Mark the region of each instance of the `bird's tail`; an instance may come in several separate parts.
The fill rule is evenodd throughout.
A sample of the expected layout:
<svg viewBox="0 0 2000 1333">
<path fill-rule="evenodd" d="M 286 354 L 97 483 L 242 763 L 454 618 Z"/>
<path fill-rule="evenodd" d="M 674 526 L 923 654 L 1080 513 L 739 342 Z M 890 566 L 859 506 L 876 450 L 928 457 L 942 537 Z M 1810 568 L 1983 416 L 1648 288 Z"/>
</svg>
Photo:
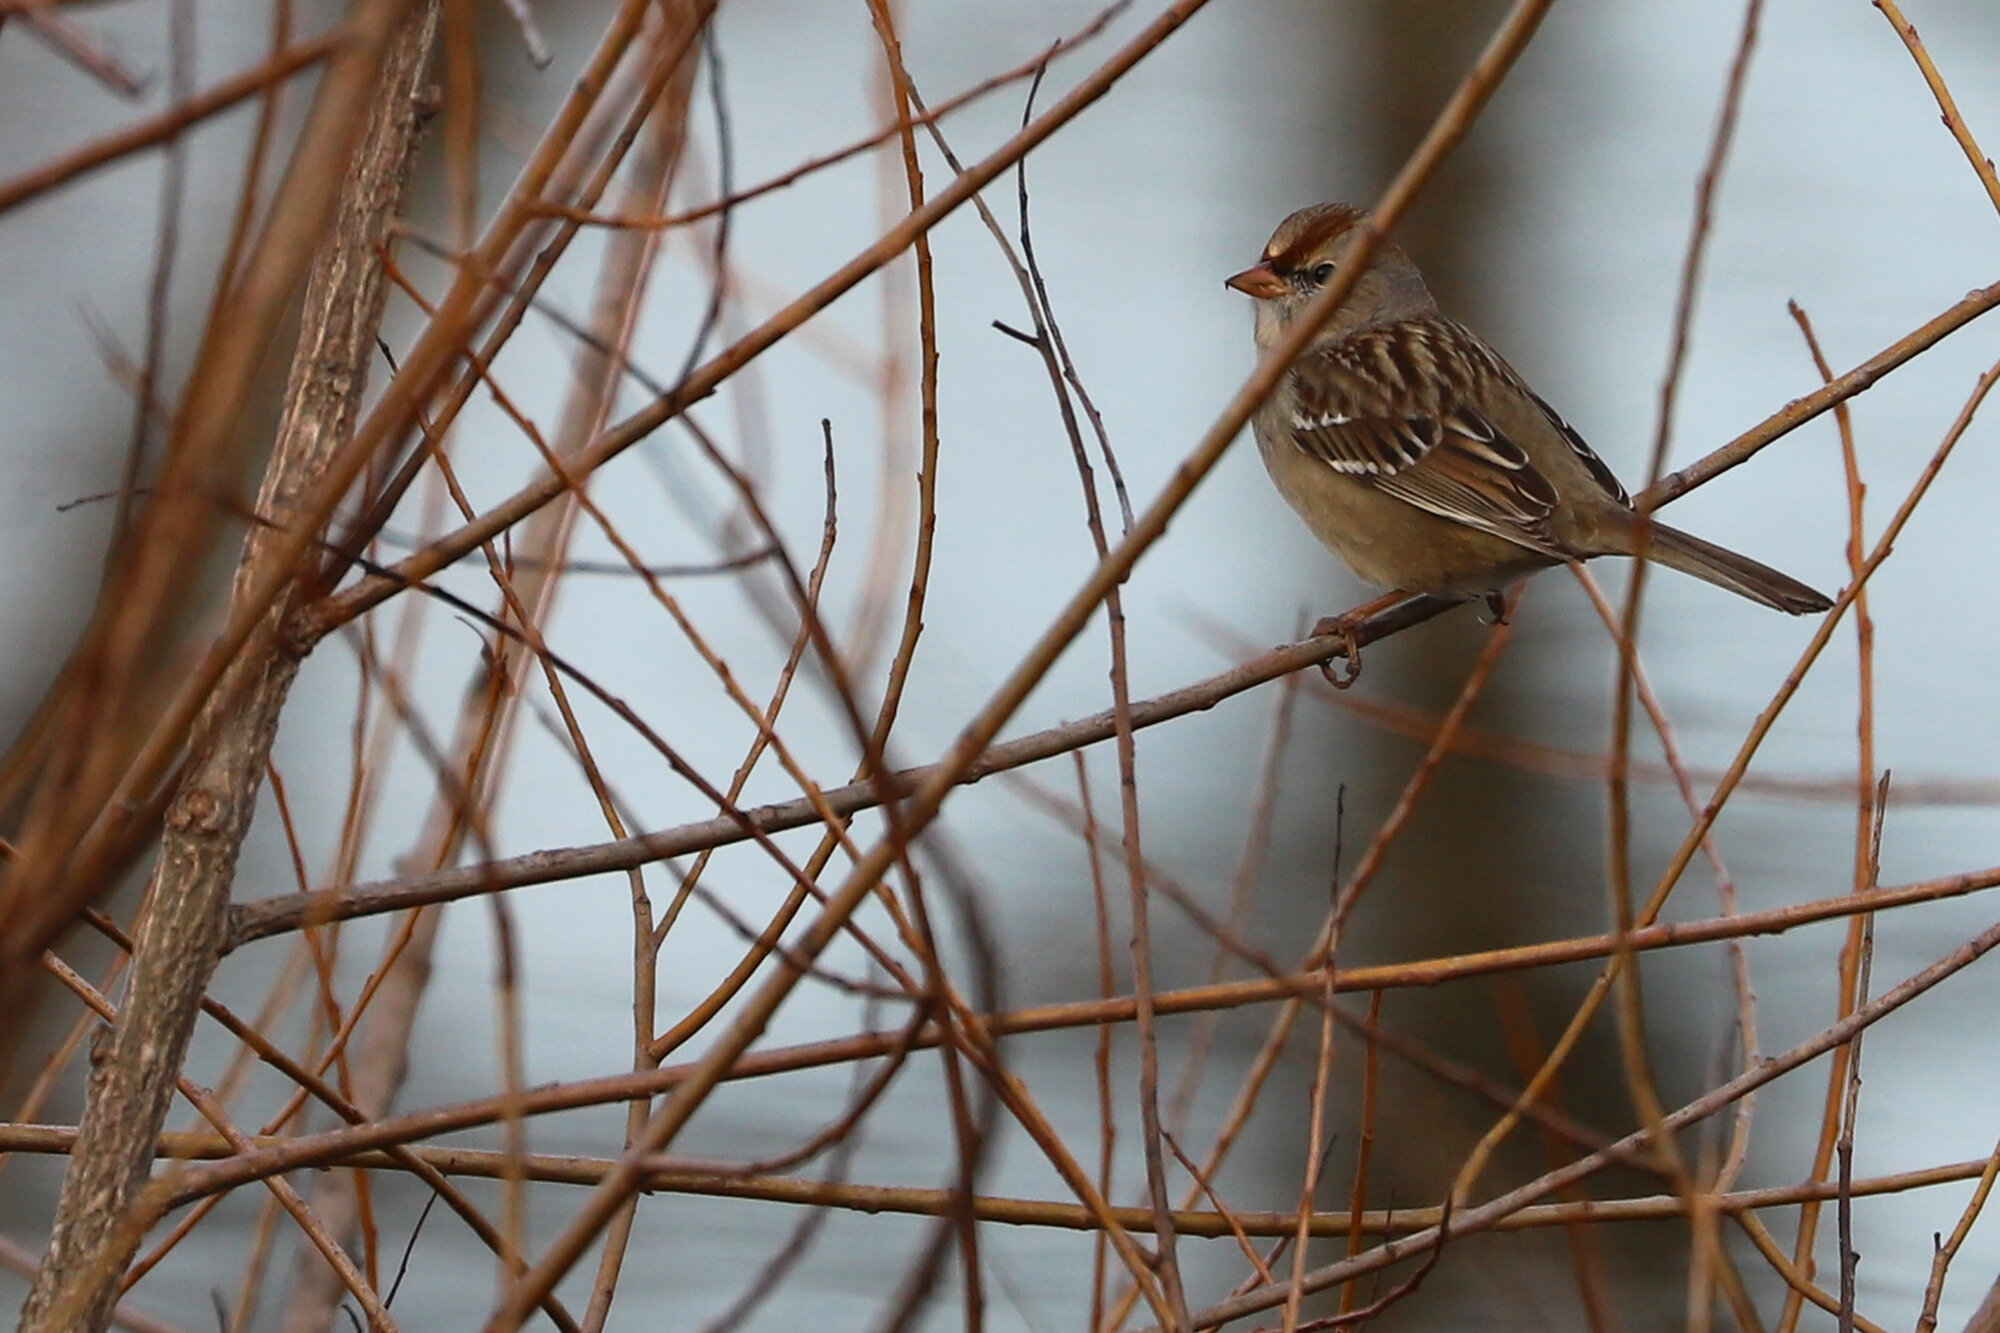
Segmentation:
<svg viewBox="0 0 2000 1333">
<path fill-rule="evenodd" d="M 1684 572 L 1774 609 L 1796 615 L 1813 614 L 1829 610 L 1833 602 L 1818 591 L 1762 563 L 1654 520 L 1649 524 L 1634 523 L 1631 534 L 1635 547 L 1643 541 L 1645 557 L 1659 564 Z"/>
</svg>

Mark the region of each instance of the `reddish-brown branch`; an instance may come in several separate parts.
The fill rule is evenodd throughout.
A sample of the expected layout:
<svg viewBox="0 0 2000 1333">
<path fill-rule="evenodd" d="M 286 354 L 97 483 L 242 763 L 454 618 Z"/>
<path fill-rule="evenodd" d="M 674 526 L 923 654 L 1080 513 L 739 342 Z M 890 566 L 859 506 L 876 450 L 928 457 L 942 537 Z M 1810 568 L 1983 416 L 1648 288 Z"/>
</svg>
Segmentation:
<svg viewBox="0 0 2000 1333">
<path fill-rule="evenodd" d="M 104 681 L 102 699 L 88 688 L 94 673 L 114 669 L 151 639 L 172 601 L 157 582 L 200 548 L 141 558 L 151 542 L 198 539 L 214 521 L 198 481 L 234 428 L 234 403 L 266 348 L 248 346 L 285 300 L 293 265 L 312 267 L 304 321 L 282 421 L 267 464 L 259 508 L 289 515 L 352 428 L 383 303 L 381 276 L 373 254 L 399 204 L 418 133 L 415 94 L 430 42 L 428 12 L 403 21 L 399 5 L 360 10 L 353 59 L 328 73 L 315 114 L 284 195 L 299 213 L 271 225 L 242 282 L 218 304 L 200 368 L 171 447 L 162 485 L 114 566 L 125 602 L 115 595 L 57 692 L 67 708 L 142 709 L 143 688 Z M 26 1329 L 102 1328 L 140 1235 L 119 1224 L 128 1202 L 147 1177 L 150 1142 L 164 1120 L 204 990 L 221 952 L 231 880 L 298 659 L 268 637 L 263 651 L 235 662 L 230 685 L 243 707 L 201 715 L 201 753 L 175 794 L 148 904 L 138 926 L 131 987 L 93 1074 L 81 1145 L 59 1203 L 47 1256 L 22 1319 Z M 7 868 L 16 947 L 62 923 L 62 910 L 99 886 L 65 877 L 74 843 L 96 820 L 87 798 L 114 769 L 133 734 L 82 730 L 75 741 L 99 751 L 37 793 L 35 807 L 51 825 L 37 830 L 36 851 Z M 263 527 L 247 538 L 238 573 L 237 595 L 261 579 L 283 588 L 296 574 Z M 308 1229 L 316 1247 L 339 1267 L 346 1262 L 315 1220 Z M 343 1267 L 342 1282 L 384 1324 L 374 1297 Z M 305 1206 L 289 1195 L 285 1206 L 304 1221 Z M 0 993 L 11 981 L 0 958 Z M 143 605 L 151 583 L 157 605 Z"/>
<path fill-rule="evenodd" d="M 294 77 L 326 59 L 353 39 L 345 29 L 310 38 L 275 54 L 264 63 L 225 80 L 148 119 L 87 144 L 6 181 L 0 181 L 0 213 L 14 207 L 131 154 L 170 141 L 201 122 Z"/>
<path fill-rule="evenodd" d="M 1996 209 L 2000 209 L 2000 177 L 1992 160 L 1985 155 L 1968 127 L 1939 71 L 1913 25 L 1906 18 L 1894 0 L 1874 0 L 1875 5 L 1889 21 L 1917 64 L 1939 107 L 1942 120 L 1962 150 Z"/>
<path fill-rule="evenodd" d="M 501 1110 L 491 1098 L 410 1113 L 359 1127 L 332 1130 L 260 1149 L 252 1158 L 215 1165 L 181 1182 L 170 1201 L 176 1204 L 277 1171 L 322 1165 L 351 1153 L 390 1144 L 415 1143 L 440 1134 L 493 1122 Z M 1950 897 L 2000 885 L 2000 866 L 1986 871 L 1756 913 L 1643 928 L 1623 937 L 1623 945 L 1637 952 L 1782 931 L 1808 923 Z M 1335 975 L 1335 990 L 1343 993 L 1441 984 L 1447 981 L 1532 967 L 1608 957 L 1622 945 L 1619 936 L 1604 935 L 1405 964 L 1350 969 Z M 525 1114 L 536 1115 L 668 1092 L 691 1074 L 690 1065 L 528 1089 L 522 1100 Z M 732 1080 L 762 1077 L 887 1055 L 901 1036 L 874 1033 L 745 1055 L 724 1076 Z M 1193 1013 L 1319 994 L 1325 981 L 1319 972 L 1159 993 L 1155 1003 L 1160 1014 Z M 983 1024 L 996 1037 L 1131 1021 L 1130 998 L 1044 1006 L 990 1017 Z M 910 1040 L 916 1048 L 939 1040 L 936 1029 L 928 1027 Z"/>
<path fill-rule="evenodd" d="M 1307 1276 L 1306 1289 L 1316 1291 L 1423 1253 L 1451 1239 L 1483 1231 L 1510 1215 L 1602 1170 L 1618 1154 L 1647 1148 L 1655 1132 L 1674 1133 L 1696 1124 L 1752 1092 L 1833 1049 L 2000 946 L 2000 925 L 1985 931 L 1807 1041 L 1740 1074 L 1667 1115 L 1658 1127 L 1636 1130 L 1611 1147 L 1550 1172 L 1482 1204 L 1453 1210 L 1435 1225 L 1405 1239 L 1384 1244 L 1360 1256 L 1326 1265 Z M 1286 1284 L 1269 1285 L 1196 1313 L 1198 1326 L 1218 1324 L 1279 1305 L 1287 1296 Z"/>
<path fill-rule="evenodd" d="M 942 1215 L 952 1206 L 951 1191 L 754 1175 L 735 1165 L 662 1157 L 647 1161 L 649 1191 L 847 1209 L 867 1213 Z M 1685 1200 L 1671 1194 L 1656 1194 L 1529 1205 L 1494 1223 L 1497 1231 L 1656 1221 L 1685 1216 Z M 1338 1240 L 1357 1228 L 1362 1236 L 1404 1237 L 1437 1225 L 1443 1210 L 1433 1206 L 1367 1210 L 1357 1216 L 1345 1210 L 1315 1210 L 1307 1222 L 1312 1237 Z M 1081 1231 L 1099 1229 L 1091 1210 L 1070 1202 L 985 1195 L 971 1201 L 981 1222 Z M 1191 1237 L 1254 1236 L 1281 1238 L 1295 1233 L 1299 1219 L 1293 1213 L 1235 1209 L 1226 1214 L 1189 1208 L 1175 1211 L 1176 1230 Z M 1980 1179 L 1996 1159 L 1988 1157 L 1853 1180 L 1850 1191 L 1855 1198 L 1878 1197 Z M 1829 1182 L 1802 1182 L 1710 1195 L 1717 1211 L 1733 1217 L 1833 1198 L 1838 1187 Z M 505 1168 L 504 1154 L 490 1150 L 424 1145 L 406 1151 L 427 1170 L 451 1178 L 495 1179 Z M 521 1162 L 529 1179 L 550 1184 L 591 1185 L 612 1168 L 614 1159 L 572 1155 L 531 1154 Z M 65 1155 L 74 1147 L 75 1129 L 66 1126 L 0 1123 L 0 1152 Z M 235 1150 L 217 1134 L 163 1133 L 155 1150 L 162 1159 L 199 1162 L 228 1158 Z M 403 1161 L 380 1150 L 364 1150 L 329 1162 L 343 1168 L 390 1171 L 411 1169 Z M 1118 1223 L 1143 1235 L 1153 1222 L 1150 1207 L 1115 1208 Z M 279 1139 L 252 1139 L 257 1147 L 280 1143 Z"/>
</svg>

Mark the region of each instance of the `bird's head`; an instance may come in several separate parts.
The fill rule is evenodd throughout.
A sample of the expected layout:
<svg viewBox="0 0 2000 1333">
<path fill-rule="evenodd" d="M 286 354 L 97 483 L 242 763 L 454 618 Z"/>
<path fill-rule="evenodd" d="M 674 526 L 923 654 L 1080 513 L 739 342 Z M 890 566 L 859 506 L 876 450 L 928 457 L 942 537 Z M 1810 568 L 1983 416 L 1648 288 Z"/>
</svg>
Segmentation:
<svg viewBox="0 0 2000 1333">
<path fill-rule="evenodd" d="M 1274 343 L 1340 269 L 1357 228 L 1368 216 L 1364 210 L 1342 203 L 1325 203 L 1298 210 L 1279 223 L 1257 264 L 1227 279 L 1225 284 L 1257 300 L 1257 341 L 1260 348 Z M 1385 241 L 1377 247 L 1365 272 L 1334 315 L 1322 327 L 1317 343 L 1335 341 L 1362 326 L 1436 314 L 1436 305 L 1413 261 L 1398 247 Z"/>
</svg>

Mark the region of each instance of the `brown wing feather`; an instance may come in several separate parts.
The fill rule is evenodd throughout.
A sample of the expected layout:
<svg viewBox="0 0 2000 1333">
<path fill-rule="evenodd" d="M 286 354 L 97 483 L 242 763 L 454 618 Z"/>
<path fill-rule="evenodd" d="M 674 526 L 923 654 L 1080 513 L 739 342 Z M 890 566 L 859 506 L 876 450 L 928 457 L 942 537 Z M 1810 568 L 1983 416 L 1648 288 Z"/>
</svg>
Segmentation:
<svg viewBox="0 0 2000 1333">
<path fill-rule="evenodd" d="M 1294 382 L 1297 394 L 1292 436 L 1301 449 L 1330 466 L 1427 511 L 1561 559 L 1565 554 L 1550 522 L 1559 500 L 1553 487 L 1519 446 L 1501 434 L 1473 405 L 1469 383 L 1475 368 L 1513 378 L 1511 371 L 1455 325 L 1437 321 L 1364 329 L 1303 359 Z M 1560 426 L 1587 459 L 1604 468 L 1567 426 Z"/>
</svg>

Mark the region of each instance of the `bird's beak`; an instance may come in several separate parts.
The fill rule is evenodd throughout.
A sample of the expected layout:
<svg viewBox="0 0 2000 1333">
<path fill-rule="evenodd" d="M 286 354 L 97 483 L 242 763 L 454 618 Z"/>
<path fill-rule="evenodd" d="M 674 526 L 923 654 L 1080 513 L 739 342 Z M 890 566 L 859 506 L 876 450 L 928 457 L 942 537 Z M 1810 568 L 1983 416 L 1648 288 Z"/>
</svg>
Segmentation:
<svg viewBox="0 0 2000 1333">
<path fill-rule="evenodd" d="M 1258 299 L 1269 299 L 1286 294 L 1290 289 L 1289 285 L 1266 264 L 1259 264 L 1226 279 L 1225 285 Z"/>
</svg>

